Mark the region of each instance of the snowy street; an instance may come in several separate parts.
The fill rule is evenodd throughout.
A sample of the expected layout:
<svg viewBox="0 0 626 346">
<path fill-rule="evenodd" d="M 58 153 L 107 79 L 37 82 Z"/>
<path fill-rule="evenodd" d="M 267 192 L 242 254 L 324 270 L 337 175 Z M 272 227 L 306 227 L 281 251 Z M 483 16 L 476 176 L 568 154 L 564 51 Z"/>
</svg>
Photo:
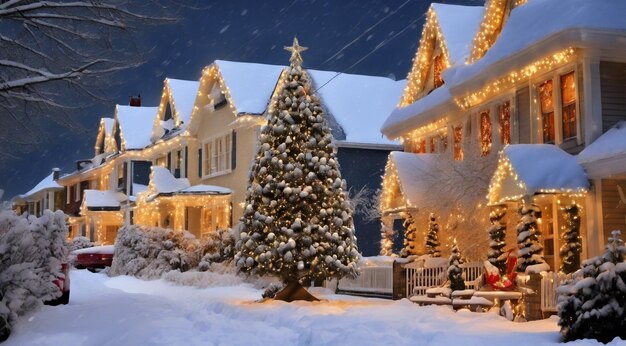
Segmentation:
<svg viewBox="0 0 626 346">
<path fill-rule="evenodd" d="M 262 292 L 249 284 L 241 283 L 241 279 L 228 275 L 208 274 L 226 286 L 203 288 L 178 286 L 163 280 L 145 281 L 125 276 L 110 278 L 105 275 L 75 270 L 71 273 L 72 285 L 70 305 L 45 308 L 22 319 L 15 327 L 6 345 L 219 345 L 310 345 L 346 344 L 357 345 L 483 345 L 489 344 L 532 345 L 556 344 L 558 340 L 556 318 L 528 323 L 511 323 L 494 314 L 479 314 L 463 311 L 456 313 L 444 307 L 418 307 L 407 300 L 395 301 L 336 295 L 322 289 L 312 290 L 323 301 L 314 303 L 301 302 L 290 304 L 276 301 L 256 303 Z M 598 344 L 594 341 L 586 340 L 573 343 L 577 345 Z"/>
</svg>

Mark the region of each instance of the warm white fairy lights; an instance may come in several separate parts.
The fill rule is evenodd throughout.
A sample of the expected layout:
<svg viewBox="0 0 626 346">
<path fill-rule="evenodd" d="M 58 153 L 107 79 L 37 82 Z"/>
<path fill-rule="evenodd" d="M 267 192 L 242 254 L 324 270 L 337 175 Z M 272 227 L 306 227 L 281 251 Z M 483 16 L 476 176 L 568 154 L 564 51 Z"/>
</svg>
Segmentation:
<svg viewBox="0 0 626 346">
<path fill-rule="evenodd" d="M 487 51 L 493 44 L 496 40 L 502 28 L 504 22 L 509 0 L 486 0 L 484 13 L 480 28 L 473 41 L 472 51 L 467 63 L 472 63 L 483 57 Z"/>
<path fill-rule="evenodd" d="M 423 29 L 417 53 L 413 60 L 412 68 L 407 79 L 407 83 L 400 101 L 399 107 L 404 107 L 416 101 L 424 90 L 430 71 L 433 60 L 433 55 L 437 47 L 438 42 L 442 52 L 441 61 L 443 65 L 443 70 L 450 66 L 450 62 L 448 50 L 434 8 L 431 6 L 426 15 L 426 22 Z"/>
<path fill-rule="evenodd" d="M 500 205 L 508 202 L 519 201 L 530 194 L 524 181 L 520 179 L 511 162 L 505 154 L 503 149 L 500 153 L 497 167 L 495 172 L 491 179 L 487 197 L 489 205 Z M 573 198 L 582 197 L 588 192 L 587 188 L 581 187 L 577 188 L 547 188 L 539 189 L 533 192 L 535 194 L 558 194 Z M 508 192 L 504 192 L 504 184 L 514 184 L 514 186 L 509 186 Z"/>
<path fill-rule="evenodd" d="M 455 101 L 459 107 L 466 109 L 480 104 L 490 98 L 499 94 L 524 81 L 526 81 L 539 74 L 553 70 L 574 60 L 576 56 L 576 50 L 571 47 L 565 49 L 549 55 L 530 64 L 520 69 L 509 72 L 506 76 L 497 79 L 487 84 L 478 90 L 460 98 L 455 98 Z"/>
</svg>

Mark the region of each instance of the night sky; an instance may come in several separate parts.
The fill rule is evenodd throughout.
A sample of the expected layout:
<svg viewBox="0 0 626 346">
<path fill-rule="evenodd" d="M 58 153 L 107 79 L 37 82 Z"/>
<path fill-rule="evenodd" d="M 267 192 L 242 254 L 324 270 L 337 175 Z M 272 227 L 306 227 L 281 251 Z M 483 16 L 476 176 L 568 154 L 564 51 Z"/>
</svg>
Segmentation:
<svg viewBox="0 0 626 346">
<path fill-rule="evenodd" d="M 181 20 L 174 24 L 138 28 L 135 37 L 149 57 L 146 63 L 135 69 L 127 70 L 115 77 L 116 81 L 103 96 L 107 101 L 88 100 L 90 107 L 73 110 L 70 116 L 82 129 L 70 130 L 54 125 L 46 128 L 44 145 L 38 146 L 30 154 L 24 154 L 0 168 L 0 188 L 5 190 L 4 199 L 26 192 L 48 174 L 53 167 L 60 167 L 64 174 L 73 170 L 75 160 L 92 157 L 100 117 L 113 117 L 114 104 L 127 104 L 130 95 L 141 94 L 143 106 L 158 106 L 164 78 L 198 80 L 203 68 L 216 59 L 288 65 L 289 53 L 283 50 L 283 46 L 291 44 L 294 36 L 298 37 L 300 44 L 309 48 L 303 55 L 305 68 L 391 77 L 397 79 L 405 79 L 416 51 L 426 11 L 431 1 L 413 0 L 381 1 L 369 0 L 335 1 L 296 0 L 270 1 L 247 0 L 242 1 L 211 1 L 201 9 L 187 8 L 176 14 Z M 483 5 L 483 0 L 439 1 L 452 4 Z"/>
</svg>

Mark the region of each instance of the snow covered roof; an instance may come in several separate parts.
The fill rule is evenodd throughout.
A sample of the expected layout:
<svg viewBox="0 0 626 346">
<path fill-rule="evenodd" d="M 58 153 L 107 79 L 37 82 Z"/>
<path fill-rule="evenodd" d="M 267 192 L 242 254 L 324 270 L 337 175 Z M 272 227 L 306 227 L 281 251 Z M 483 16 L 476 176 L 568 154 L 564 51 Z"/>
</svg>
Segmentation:
<svg viewBox="0 0 626 346">
<path fill-rule="evenodd" d="M 389 78 L 383 77 L 348 74 L 340 74 L 336 72 L 315 70 L 308 70 L 320 95 L 323 106 L 331 114 L 343 131 L 345 138 L 338 138 L 339 141 L 354 143 L 392 145 L 399 144 L 381 136 L 379 129 L 386 116 L 393 108 L 400 97 L 405 81 L 395 81 Z M 280 76 L 285 66 L 217 60 L 212 66 L 216 66 L 223 80 L 223 85 L 230 97 L 237 114 L 261 115 L 265 113 Z"/>
<path fill-rule="evenodd" d="M 199 184 L 201 185 L 194 185 L 184 189 L 177 192 L 180 194 L 230 194 L 233 192 L 231 189 L 219 186 L 211 185 L 205 185 Z"/>
<path fill-rule="evenodd" d="M 116 110 L 115 115 L 119 125 L 122 139 L 125 144 L 125 150 L 141 149 L 151 144 L 151 134 L 154 122 L 154 118 L 158 111 L 158 107 L 135 107 L 123 105 L 116 105 Z"/>
<path fill-rule="evenodd" d="M 444 114 L 457 108 L 446 84 L 445 84 L 434 90 L 428 95 L 420 99 L 405 107 L 396 107 L 387 118 L 384 122 L 380 130 L 384 134 L 389 138 L 397 138 L 409 129 L 413 129 L 426 124 L 439 118 Z"/>
<path fill-rule="evenodd" d="M 607 178 L 614 175 L 622 174 L 626 174 L 626 121 L 620 121 L 612 128 L 602 135 L 589 145 L 578 155 L 577 159 L 584 167 L 591 178 Z"/>
<path fill-rule="evenodd" d="M 576 157 L 571 155 L 554 145 L 548 144 L 519 144 L 506 146 L 501 152 L 498 166 L 491 180 L 488 195 L 489 204 L 498 204 L 508 201 L 514 201 L 526 196 L 531 196 L 538 193 L 578 193 L 587 191 L 589 184 L 587 176 L 581 165 L 577 162 Z"/>
<path fill-rule="evenodd" d="M 453 91 L 458 86 L 469 81 L 481 85 L 508 73 L 513 69 L 521 68 L 537 58 L 571 46 L 578 47 L 593 47 L 600 44 L 609 46 L 614 45 L 616 38 L 606 35 L 606 32 L 626 34 L 626 22 L 623 18 L 626 8 L 626 2 L 622 0 L 589 1 L 585 0 L 569 0 L 565 3 L 561 0 L 530 0 L 525 4 L 513 9 L 497 40 L 481 59 L 470 65 L 458 65 L 445 71 L 443 77 Z"/>
<path fill-rule="evenodd" d="M 404 197 L 409 207 L 420 207 L 426 205 L 429 198 L 428 193 L 432 179 L 424 179 L 425 176 L 433 174 L 433 170 L 436 166 L 436 163 L 441 159 L 439 154 L 418 154 L 396 151 L 390 152 L 389 159 L 395 168 L 401 193 Z"/>
<path fill-rule="evenodd" d="M 104 116 L 101 120 L 103 127 L 105 131 L 105 136 L 111 136 L 113 133 L 115 121 L 115 119 L 111 118 L 106 118 Z"/>
<path fill-rule="evenodd" d="M 119 210 L 121 203 L 127 199 L 126 195 L 120 192 L 108 190 L 103 191 L 97 190 L 88 189 L 84 191 L 83 208 L 85 207 L 89 210 L 106 209 L 111 210 Z"/>
<path fill-rule="evenodd" d="M 152 166 L 151 168 L 152 172 L 150 180 L 150 184 L 147 193 L 149 194 L 148 199 L 153 198 L 161 194 L 225 194 L 231 194 L 232 190 L 224 187 L 211 185 L 195 185 L 191 186 L 188 179 L 184 178 L 175 178 L 167 168 L 158 166 Z"/>
<path fill-rule="evenodd" d="M 431 6 L 434 11 L 448 51 L 450 65 L 462 64 L 466 61 L 471 52 L 473 38 L 478 30 L 483 17 L 484 7 L 480 6 L 468 6 L 433 3 Z"/>
<path fill-rule="evenodd" d="M 170 99 L 173 112 L 181 123 L 180 128 L 185 129 L 189 123 L 197 95 L 200 82 L 198 81 L 191 81 L 167 78 L 165 83 L 169 86 Z"/>
<path fill-rule="evenodd" d="M 339 74 L 335 72 L 315 70 L 308 70 L 321 98 L 322 103 L 326 110 L 337 122 L 345 134 L 345 139 L 338 139 L 346 142 L 372 144 L 388 144 L 393 145 L 398 143 L 383 137 L 379 130 L 389 112 L 394 109 L 403 91 L 405 81 L 395 81 L 389 78 L 383 77 L 348 74 Z"/>
<path fill-rule="evenodd" d="M 239 114 L 264 114 L 277 81 L 284 67 L 282 66 L 274 65 L 216 60 L 215 63 L 223 80 L 227 87 L 234 106 Z"/>
<path fill-rule="evenodd" d="M 34 197 L 39 193 L 49 189 L 58 190 L 63 189 L 63 186 L 59 185 L 53 178 L 54 173 L 52 173 L 46 177 L 42 180 L 34 187 L 29 191 L 24 194 L 18 196 L 23 199 L 28 200 Z"/>
<path fill-rule="evenodd" d="M 150 179 L 150 188 L 155 189 L 151 193 L 161 194 L 162 193 L 172 193 L 190 187 L 189 179 L 183 178 L 175 178 L 167 168 L 159 166 L 151 166 L 152 173 Z"/>
</svg>

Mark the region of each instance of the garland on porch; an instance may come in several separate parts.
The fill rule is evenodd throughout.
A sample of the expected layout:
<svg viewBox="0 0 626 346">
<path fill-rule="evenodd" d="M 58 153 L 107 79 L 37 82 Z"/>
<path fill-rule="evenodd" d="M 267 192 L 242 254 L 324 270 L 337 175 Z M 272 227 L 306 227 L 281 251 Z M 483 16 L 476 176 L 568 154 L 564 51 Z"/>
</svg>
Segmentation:
<svg viewBox="0 0 626 346">
<path fill-rule="evenodd" d="M 580 209 L 579 205 L 574 203 L 563 208 L 564 210 L 565 222 L 564 231 L 562 234 L 562 238 L 563 244 L 560 249 L 560 254 L 561 260 L 560 271 L 566 274 L 570 274 L 580 269 L 580 256 L 582 248 L 580 233 L 580 224 L 581 222 L 579 213 Z"/>
</svg>

